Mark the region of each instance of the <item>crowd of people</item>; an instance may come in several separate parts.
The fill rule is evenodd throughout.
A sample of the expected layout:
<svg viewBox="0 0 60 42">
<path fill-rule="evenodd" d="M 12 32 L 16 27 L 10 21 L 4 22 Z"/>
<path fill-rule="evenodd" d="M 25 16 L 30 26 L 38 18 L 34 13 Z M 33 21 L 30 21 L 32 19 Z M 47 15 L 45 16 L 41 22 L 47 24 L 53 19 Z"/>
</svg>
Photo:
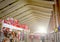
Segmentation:
<svg viewBox="0 0 60 42">
<path fill-rule="evenodd" d="M 17 33 L 16 32 L 6 31 L 1 31 L 0 29 L 0 42 L 19 42 L 18 38 L 17 37 Z"/>
</svg>

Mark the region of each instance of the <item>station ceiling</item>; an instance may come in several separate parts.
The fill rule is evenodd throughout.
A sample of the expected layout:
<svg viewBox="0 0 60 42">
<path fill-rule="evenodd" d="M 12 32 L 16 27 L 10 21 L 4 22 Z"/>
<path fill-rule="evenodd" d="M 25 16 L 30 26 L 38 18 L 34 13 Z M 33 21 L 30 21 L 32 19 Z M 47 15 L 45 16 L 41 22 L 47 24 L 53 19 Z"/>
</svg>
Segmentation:
<svg viewBox="0 0 60 42">
<path fill-rule="evenodd" d="M 18 21 L 22 24 L 27 24 L 29 27 L 31 31 L 31 32 L 35 32 L 36 30 L 37 28 L 38 30 L 38 26 L 43 26 L 44 28 L 48 28 L 49 22 L 52 14 L 53 8 L 53 4 L 55 3 L 51 1 L 37 0 L 0 0 L 0 19 L 5 19 L 9 17 L 11 17 L 15 19 L 20 20 Z"/>
</svg>

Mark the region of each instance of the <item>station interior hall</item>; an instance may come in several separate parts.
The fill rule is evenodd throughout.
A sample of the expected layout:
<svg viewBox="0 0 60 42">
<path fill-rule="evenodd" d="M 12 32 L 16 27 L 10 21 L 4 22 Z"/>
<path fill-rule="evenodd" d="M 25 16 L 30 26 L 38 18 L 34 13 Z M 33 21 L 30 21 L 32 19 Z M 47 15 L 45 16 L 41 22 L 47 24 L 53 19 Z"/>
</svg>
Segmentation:
<svg viewBox="0 0 60 42">
<path fill-rule="evenodd" d="M 60 0 L 0 0 L 0 42 L 60 42 Z"/>
</svg>

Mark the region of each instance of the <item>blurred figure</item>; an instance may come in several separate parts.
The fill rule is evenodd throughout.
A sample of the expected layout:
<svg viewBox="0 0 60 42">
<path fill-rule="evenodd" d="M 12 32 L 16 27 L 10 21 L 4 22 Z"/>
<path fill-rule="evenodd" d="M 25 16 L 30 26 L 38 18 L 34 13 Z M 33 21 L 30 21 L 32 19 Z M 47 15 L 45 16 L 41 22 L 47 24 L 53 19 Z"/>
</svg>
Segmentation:
<svg viewBox="0 0 60 42">
<path fill-rule="evenodd" d="M 7 38 L 5 37 L 2 42 L 10 42 L 9 38 Z"/>
</svg>

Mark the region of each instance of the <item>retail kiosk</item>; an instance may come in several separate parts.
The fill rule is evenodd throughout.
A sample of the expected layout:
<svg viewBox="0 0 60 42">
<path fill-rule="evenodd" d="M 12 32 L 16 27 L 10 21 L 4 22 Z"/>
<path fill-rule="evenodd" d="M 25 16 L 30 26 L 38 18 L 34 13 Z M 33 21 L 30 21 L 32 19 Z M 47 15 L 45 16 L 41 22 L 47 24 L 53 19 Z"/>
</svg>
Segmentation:
<svg viewBox="0 0 60 42">
<path fill-rule="evenodd" d="M 8 20 L 2 20 L 2 26 L 1 30 L 3 34 L 1 34 L 5 36 L 3 36 L 1 41 L 5 42 L 6 41 L 10 42 L 8 41 L 12 42 L 15 42 L 26 41 L 25 38 L 28 36 L 26 34 L 28 33 L 26 33 L 28 29 L 28 26 L 24 24 L 19 24 L 17 20 L 14 20 L 9 18 Z"/>
</svg>

